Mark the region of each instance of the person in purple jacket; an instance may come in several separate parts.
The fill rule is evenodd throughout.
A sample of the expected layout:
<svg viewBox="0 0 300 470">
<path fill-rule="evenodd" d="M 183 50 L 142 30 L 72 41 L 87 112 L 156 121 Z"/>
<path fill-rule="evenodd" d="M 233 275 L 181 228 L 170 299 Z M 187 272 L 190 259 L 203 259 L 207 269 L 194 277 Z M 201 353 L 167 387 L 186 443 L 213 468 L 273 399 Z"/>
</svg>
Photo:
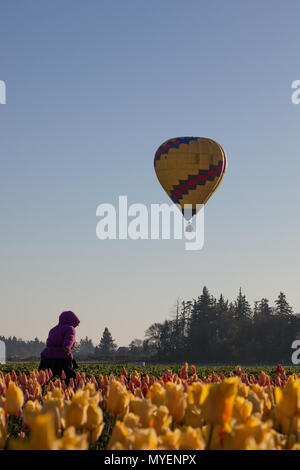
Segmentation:
<svg viewBox="0 0 300 470">
<path fill-rule="evenodd" d="M 51 369 L 54 376 L 57 375 L 61 377 L 62 371 L 64 371 L 66 376 L 65 382 L 68 384 L 71 378 L 75 379 L 76 374 L 74 369 L 78 367 L 72 353 L 72 350 L 75 345 L 75 336 L 76 334 L 75 329 L 79 324 L 80 322 L 77 316 L 71 311 L 63 311 L 59 317 L 59 323 L 49 331 L 46 347 L 41 353 L 41 359 L 39 367 L 39 370 Z"/>
</svg>

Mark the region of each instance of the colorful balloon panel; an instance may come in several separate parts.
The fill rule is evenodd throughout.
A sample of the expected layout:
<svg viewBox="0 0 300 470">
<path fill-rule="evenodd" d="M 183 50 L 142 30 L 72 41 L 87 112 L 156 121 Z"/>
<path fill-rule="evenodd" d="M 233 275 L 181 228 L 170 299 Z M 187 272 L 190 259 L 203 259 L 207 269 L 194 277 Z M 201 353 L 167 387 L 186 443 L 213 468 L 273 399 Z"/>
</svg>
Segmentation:
<svg viewBox="0 0 300 470">
<path fill-rule="evenodd" d="M 196 214 L 196 204 L 205 204 L 216 190 L 220 184 L 224 176 L 227 164 L 227 160 L 225 152 L 221 145 L 211 139 L 200 137 L 180 137 L 167 140 L 161 145 L 156 152 L 154 160 L 154 165 L 157 177 L 162 186 L 174 203 L 180 204 L 182 211 L 184 208 L 184 204 L 192 204 L 193 214 Z"/>
</svg>

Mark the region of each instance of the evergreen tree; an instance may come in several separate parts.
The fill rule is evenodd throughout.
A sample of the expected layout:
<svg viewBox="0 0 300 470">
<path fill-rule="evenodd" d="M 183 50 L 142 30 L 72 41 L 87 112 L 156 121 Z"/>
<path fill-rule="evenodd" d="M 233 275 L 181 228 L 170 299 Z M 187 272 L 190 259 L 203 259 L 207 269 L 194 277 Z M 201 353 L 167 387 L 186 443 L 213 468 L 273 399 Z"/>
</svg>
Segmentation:
<svg viewBox="0 0 300 470">
<path fill-rule="evenodd" d="M 219 313 L 220 314 L 225 313 L 228 309 L 228 301 L 225 301 L 223 295 L 221 294 L 219 298 L 216 306 Z"/>
<path fill-rule="evenodd" d="M 113 339 L 111 334 L 107 327 L 105 327 L 104 331 L 97 349 L 100 354 L 104 355 L 108 355 L 114 353 L 116 350 L 117 346 L 114 340 Z"/>
<path fill-rule="evenodd" d="M 198 304 L 201 311 L 203 315 L 208 315 L 209 313 L 210 308 L 212 305 L 213 304 L 213 300 L 206 286 L 204 286 L 203 289 L 201 296 L 200 296 Z"/>
<path fill-rule="evenodd" d="M 234 310 L 235 318 L 240 319 L 245 319 L 250 318 L 251 314 L 251 310 L 250 305 L 246 299 L 246 296 L 242 294 L 242 291 L 240 287 L 238 296 L 234 304 Z"/>
<path fill-rule="evenodd" d="M 281 291 L 278 297 L 275 301 L 276 309 L 275 307 L 275 312 L 280 315 L 289 315 L 293 313 L 293 309 L 292 308 L 289 304 L 286 299 L 286 295 Z"/>
<path fill-rule="evenodd" d="M 216 318 L 216 337 L 217 341 L 219 341 L 223 339 L 227 336 L 228 332 L 228 327 L 230 323 L 231 325 L 231 318 L 230 318 L 228 302 L 224 300 L 224 296 L 221 294 L 215 306 Z"/>
<path fill-rule="evenodd" d="M 189 351 L 188 356 L 189 360 L 198 361 L 204 363 L 211 357 L 211 353 L 215 353 L 215 342 L 217 333 L 216 329 L 215 314 L 216 316 L 215 305 L 216 303 L 214 298 L 210 294 L 206 286 L 204 286 L 202 293 L 194 303 L 189 323 L 187 342 L 188 350 Z"/>
<path fill-rule="evenodd" d="M 269 303 L 268 299 L 264 298 L 258 303 L 257 309 L 257 313 L 262 315 L 265 316 L 270 316 L 272 313 L 272 311 L 269 305 Z"/>
</svg>

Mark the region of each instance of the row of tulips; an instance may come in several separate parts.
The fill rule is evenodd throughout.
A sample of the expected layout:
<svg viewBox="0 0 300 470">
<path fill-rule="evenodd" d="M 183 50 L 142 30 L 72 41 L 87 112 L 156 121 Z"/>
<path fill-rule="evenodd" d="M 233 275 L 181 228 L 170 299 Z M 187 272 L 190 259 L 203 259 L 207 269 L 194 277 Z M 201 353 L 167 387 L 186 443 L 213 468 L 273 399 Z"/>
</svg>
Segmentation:
<svg viewBox="0 0 300 470">
<path fill-rule="evenodd" d="M 120 376 L 87 376 L 83 372 L 66 386 L 64 372 L 60 378 L 53 377 L 51 370 L 42 371 L 32 370 L 29 374 L 12 372 L 5 375 L 0 371 L 0 449 L 81 450 L 101 447 L 100 442 L 104 442 L 102 434 L 105 428 L 109 434 L 105 448 L 112 450 L 153 450 L 157 449 L 176 450 L 231 449 L 236 450 L 282 450 L 287 449 L 300 450 L 300 375 L 294 374 L 287 377 L 283 368 L 278 364 L 276 376 L 271 377 L 263 372 L 257 377 L 249 376 L 238 367 L 230 377 L 213 373 L 202 379 L 197 376 L 196 367 L 185 364 L 177 375 L 169 370 L 159 378 L 136 372 L 129 375 L 124 367 Z"/>
</svg>

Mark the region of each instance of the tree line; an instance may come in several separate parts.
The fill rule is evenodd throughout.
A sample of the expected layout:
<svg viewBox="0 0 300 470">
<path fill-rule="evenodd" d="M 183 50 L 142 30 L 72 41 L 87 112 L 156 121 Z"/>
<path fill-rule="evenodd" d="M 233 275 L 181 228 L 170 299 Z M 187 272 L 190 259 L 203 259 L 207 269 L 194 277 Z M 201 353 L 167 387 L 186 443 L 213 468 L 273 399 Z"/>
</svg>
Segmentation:
<svg viewBox="0 0 300 470">
<path fill-rule="evenodd" d="M 177 302 L 174 318 L 161 323 L 156 323 L 150 326 L 145 334 L 147 344 L 157 359 L 175 362 L 181 362 L 185 360 L 205 364 L 222 364 L 226 363 L 259 364 L 290 363 L 293 350 L 291 346 L 294 340 L 300 338 L 300 316 L 293 314 L 293 310 L 287 301 L 285 294 L 281 291 L 273 306 L 270 306 L 268 299 L 264 298 L 256 302 L 252 308 L 240 288 L 238 296 L 233 302 L 226 301 L 222 293 L 217 300 L 204 286 L 202 293 L 198 298 L 191 301 Z"/>
<path fill-rule="evenodd" d="M 104 329 L 98 345 L 94 346 L 92 340 L 87 337 L 80 340 L 76 345 L 74 353 L 77 357 L 87 360 L 135 360 L 171 363 L 188 361 L 200 364 L 238 364 L 259 364 L 290 363 L 292 352 L 291 346 L 294 340 L 300 338 L 300 315 L 293 314 L 293 310 L 288 302 L 284 293 L 280 292 L 272 307 L 268 299 L 263 298 L 251 307 L 246 297 L 240 289 L 237 298 L 233 301 L 226 300 L 222 294 L 217 299 L 204 287 L 200 296 L 195 299 L 184 301 L 177 301 L 173 317 L 161 323 L 154 323 L 146 330 L 144 339 L 134 339 L 128 347 L 118 347 L 107 327 Z M 13 359 L 36 358 L 46 345 L 37 338 L 33 341 L 24 341 L 15 337 L 6 338 L 0 337 L 6 343 L 7 357 Z"/>
</svg>

